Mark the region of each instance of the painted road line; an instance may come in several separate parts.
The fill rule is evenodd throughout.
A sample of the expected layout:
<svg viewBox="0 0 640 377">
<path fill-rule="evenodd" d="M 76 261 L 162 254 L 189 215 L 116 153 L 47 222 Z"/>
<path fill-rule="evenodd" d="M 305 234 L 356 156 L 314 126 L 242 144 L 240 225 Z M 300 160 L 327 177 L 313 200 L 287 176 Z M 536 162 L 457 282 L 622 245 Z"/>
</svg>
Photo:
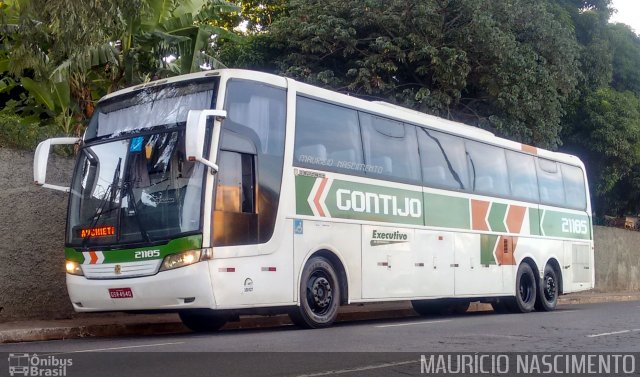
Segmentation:
<svg viewBox="0 0 640 377">
<path fill-rule="evenodd" d="M 167 343 L 161 343 L 151 344 L 139 345 L 127 346 L 115 347 L 105 348 L 87 349 L 83 350 L 71 351 L 60 353 L 61 354 L 81 353 L 94 352 L 117 350 L 129 349 L 140 348 L 157 347 L 171 345 L 176 345 L 183 344 L 186 342 L 171 342 Z"/>
<path fill-rule="evenodd" d="M 363 371 L 379 369 L 403 365 L 416 364 L 420 362 L 420 360 L 410 360 L 412 361 L 393 362 L 381 364 L 364 366 L 362 367 L 353 368 L 337 370 L 333 370 L 315 373 L 299 375 L 298 377 L 314 377 L 332 375 L 336 375 L 348 373 L 362 372 Z"/>
<path fill-rule="evenodd" d="M 380 328 L 395 327 L 406 326 L 419 325 L 440 323 L 449 322 L 452 320 L 439 320 L 435 321 L 429 321 L 417 322 L 401 323 L 397 324 L 381 325 L 377 325 L 373 327 Z"/>
<path fill-rule="evenodd" d="M 632 331 L 630 330 L 622 330 L 620 331 L 610 332 L 604 333 L 587 335 L 588 338 L 592 338 L 604 336 L 614 335 L 628 333 Z"/>
</svg>

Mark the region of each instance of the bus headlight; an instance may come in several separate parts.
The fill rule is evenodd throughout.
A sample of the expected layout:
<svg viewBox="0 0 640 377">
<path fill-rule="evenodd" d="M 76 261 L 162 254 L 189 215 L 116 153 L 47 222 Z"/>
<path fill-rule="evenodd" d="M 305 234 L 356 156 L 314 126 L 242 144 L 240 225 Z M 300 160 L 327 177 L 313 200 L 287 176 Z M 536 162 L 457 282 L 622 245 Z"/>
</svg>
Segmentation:
<svg viewBox="0 0 640 377">
<path fill-rule="evenodd" d="M 66 262 L 66 272 L 73 275 L 84 276 L 82 269 L 80 264 L 74 261 L 68 260 Z"/>
<path fill-rule="evenodd" d="M 189 265 L 194 263 L 200 261 L 201 250 L 193 250 L 180 253 L 167 255 L 164 259 L 162 264 L 159 271 L 169 270 Z"/>
</svg>

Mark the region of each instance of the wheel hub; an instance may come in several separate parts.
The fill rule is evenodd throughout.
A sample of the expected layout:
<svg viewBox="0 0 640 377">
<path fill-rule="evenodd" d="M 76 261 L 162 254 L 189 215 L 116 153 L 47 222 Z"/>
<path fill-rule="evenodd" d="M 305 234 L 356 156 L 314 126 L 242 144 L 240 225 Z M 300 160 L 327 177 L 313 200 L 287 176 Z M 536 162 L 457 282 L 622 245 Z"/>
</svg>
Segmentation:
<svg viewBox="0 0 640 377">
<path fill-rule="evenodd" d="M 319 277 L 314 280 L 311 289 L 313 299 L 316 306 L 320 308 L 324 308 L 328 306 L 331 302 L 332 298 L 332 289 L 330 284 L 328 280 L 323 277 Z"/>
<path fill-rule="evenodd" d="M 545 295 L 548 300 L 552 300 L 555 298 L 556 292 L 556 283 L 552 276 L 547 275 L 546 277 L 545 275 Z"/>
</svg>

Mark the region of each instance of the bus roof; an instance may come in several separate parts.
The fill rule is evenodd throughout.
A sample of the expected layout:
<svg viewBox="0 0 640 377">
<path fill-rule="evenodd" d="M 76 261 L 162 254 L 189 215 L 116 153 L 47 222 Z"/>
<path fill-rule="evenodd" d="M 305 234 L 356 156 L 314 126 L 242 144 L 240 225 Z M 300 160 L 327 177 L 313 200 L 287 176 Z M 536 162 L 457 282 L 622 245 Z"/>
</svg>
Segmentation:
<svg viewBox="0 0 640 377">
<path fill-rule="evenodd" d="M 268 73 L 238 69 L 221 69 L 182 75 L 146 83 L 116 91 L 105 96 L 100 101 L 147 88 L 209 77 L 236 78 L 264 81 L 269 84 L 284 87 L 295 87 L 296 91 L 309 96 L 324 99 L 331 102 L 372 112 L 379 115 L 393 118 L 420 126 L 427 127 L 510 149 L 524 152 L 582 167 L 585 167 L 578 157 L 563 153 L 551 151 L 531 146 L 496 136 L 490 132 L 477 127 L 431 115 L 397 105 L 382 101 L 368 101 L 357 97 L 344 94 Z"/>
</svg>

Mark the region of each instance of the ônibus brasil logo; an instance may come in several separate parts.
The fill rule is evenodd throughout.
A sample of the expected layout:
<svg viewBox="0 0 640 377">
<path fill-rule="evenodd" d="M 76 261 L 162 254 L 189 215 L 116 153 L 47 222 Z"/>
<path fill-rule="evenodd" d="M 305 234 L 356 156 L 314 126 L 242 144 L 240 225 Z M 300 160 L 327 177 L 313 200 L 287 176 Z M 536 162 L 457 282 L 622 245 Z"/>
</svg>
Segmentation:
<svg viewBox="0 0 640 377">
<path fill-rule="evenodd" d="M 9 366 L 9 376 L 16 376 L 67 376 L 67 368 L 73 365 L 72 359 L 68 358 L 60 358 L 52 355 L 44 356 L 38 356 L 37 354 L 19 353 L 10 353 L 8 358 Z"/>
</svg>

